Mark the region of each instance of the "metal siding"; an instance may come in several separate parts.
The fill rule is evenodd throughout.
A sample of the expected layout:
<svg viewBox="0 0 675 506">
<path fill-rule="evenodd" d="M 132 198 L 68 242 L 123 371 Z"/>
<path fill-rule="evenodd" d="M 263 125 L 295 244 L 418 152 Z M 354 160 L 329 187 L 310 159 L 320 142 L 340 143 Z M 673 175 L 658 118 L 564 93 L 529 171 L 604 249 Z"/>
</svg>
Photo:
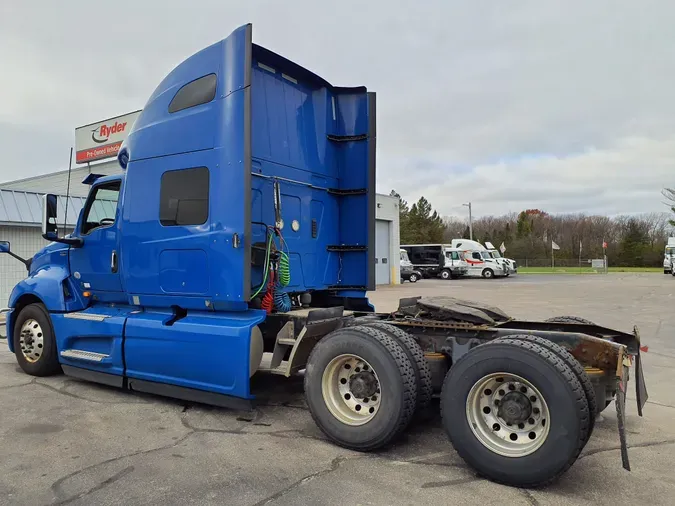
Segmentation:
<svg viewBox="0 0 675 506">
<path fill-rule="evenodd" d="M 37 226 L 41 224 L 42 210 L 42 194 L 20 191 L 0 189 L 0 223 L 4 225 L 26 226 Z M 71 196 L 68 200 L 68 214 L 66 222 L 70 227 L 74 226 L 78 218 L 80 211 L 86 200 L 84 197 L 75 197 Z M 66 211 L 65 206 L 66 200 L 65 196 L 57 196 L 59 224 L 64 223 L 63 219 Z"/>
<path fill-rule="evenodd" d="M 32 257 L 35 253 L 48 244 L 41 236 L 40 228 L 34 227 L 0 226 L 0 239 L 10 241 L 11 247 L 11 251 L 22 257 L 27 258 Z M 24 265 L 17 260 L 6 254 L 0 254 L 0 307 L 7 307 L 9 297 L 13 288 L 17 283 L 25 278 L 27 273 Z M 69 228 L 68 233 L 72 232 Z"/>
<path fill-rule="evenodd" d="M 376 266 L 376 284 L 380 285 L 391 284 L 390 246 L 390 235 L 389 224 L 390 222 L 382 220 L 376 220 L 376 242 L 375 246 Z"/>
</svg>

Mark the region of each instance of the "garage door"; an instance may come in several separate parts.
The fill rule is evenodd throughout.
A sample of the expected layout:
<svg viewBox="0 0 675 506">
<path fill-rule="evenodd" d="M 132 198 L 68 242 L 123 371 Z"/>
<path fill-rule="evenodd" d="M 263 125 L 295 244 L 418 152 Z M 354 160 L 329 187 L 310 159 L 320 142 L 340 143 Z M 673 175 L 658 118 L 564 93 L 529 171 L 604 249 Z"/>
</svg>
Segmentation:
<svg viewBox="0 0 675 506">
<path fill-rule="evenodd" d="M 389 254 L 390 256 L 390 237 L 389 226 L 390 222 L 382 220 L 376 220 L 376 245 L 375 249 L 376 263 L 376 284 L 391 284 L 391 279 L 390 277 L 391 269 Z"/>
</svg>

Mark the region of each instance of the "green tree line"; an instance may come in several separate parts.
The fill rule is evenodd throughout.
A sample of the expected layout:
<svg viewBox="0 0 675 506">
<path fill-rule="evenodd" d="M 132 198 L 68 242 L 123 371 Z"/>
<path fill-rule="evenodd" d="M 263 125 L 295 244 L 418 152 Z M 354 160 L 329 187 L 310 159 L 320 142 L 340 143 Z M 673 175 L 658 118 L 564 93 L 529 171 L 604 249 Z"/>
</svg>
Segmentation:
<svg viewBox="0 0 675 506">
<path fill-rule="evenodd" d="M 546 264 L 552 255 L 551 241 L 555 242 L 561 249 L 554 251 L 556 262 L 568 260 L 570 263 L 579 259 L 603 258 L 603 243 L 607 244 L 606 252 L 609 264 L 614 266 L 657 267 L 662 265 L 664 250 L 668 236 L 672 234 L 672 226 L 667 213 L 654 213 L 611 217 L 594 215 L 572 214 L 551 215 L 541 209 L 527 209 L 520 212 L 498 216 L 485 216 L 472 220 L 473 239 L 485 244 L 486 240 L 498 247 L 504 242 L 507 257 Z M 411 205 L 393 190 L 391 195 L 399 198 L 401 244 L 444 243 L 456 238 L 469 238 L 468 220 L 456 218 L 443 218 L 426 198 L 422 197 Z"/>
</svg>

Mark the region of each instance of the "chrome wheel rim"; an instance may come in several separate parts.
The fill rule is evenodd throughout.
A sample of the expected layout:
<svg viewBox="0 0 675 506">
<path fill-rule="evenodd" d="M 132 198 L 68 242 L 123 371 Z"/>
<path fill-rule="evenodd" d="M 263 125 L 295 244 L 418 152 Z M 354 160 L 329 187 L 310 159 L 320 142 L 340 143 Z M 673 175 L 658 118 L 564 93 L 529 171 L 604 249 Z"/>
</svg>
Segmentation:
<svg viewBox="0 0 675 506">
<path fill-rule="evenodd" d="M 333 358 L 324 371 L 322 378 L 322 393 L 324 401 L 331 414 L 342 423 L 351 426 L 358 426 L 366 424 L 375 417 L 381 405 L 381 389 L 379 379 L 376 372 L 369 363 L 359 356 L 351 354 L 344 354 Z"/>
<path fill-rule="evenodd" d="M 20 330 L 19 344 L 22 354 L 27 361 L 33 363 L 37 362 L 43 353 L 44 345 L 44 334 L 42 328 L 36 320 L 32 319 L 28 319 L 22 326 Z"/>
<path fill-rule="evenodd" d="M 467 396 L 466 409 L 466 416 L 470 427 L 477 439 L 487 448 L 497 454 L 508 457 L 522 457 L 532 454 L 544 444 L 549 433 L 550 421 L 549 410 L 545 399 L 532 383 L 518 375 L 500 372 L 485 376 L 476 382 Z"/>
</svg>

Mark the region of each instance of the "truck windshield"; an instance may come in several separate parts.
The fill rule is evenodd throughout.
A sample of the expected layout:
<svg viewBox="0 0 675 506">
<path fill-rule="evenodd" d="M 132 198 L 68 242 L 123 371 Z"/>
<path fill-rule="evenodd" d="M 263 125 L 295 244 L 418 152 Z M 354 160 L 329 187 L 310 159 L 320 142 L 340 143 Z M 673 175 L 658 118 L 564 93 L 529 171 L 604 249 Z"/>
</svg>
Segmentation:
<svg viewBox="0 0 675 506">
<path fill-rule="evenodd" d="M 490 253 L 492 254 L 492 258 L 502 258 L 499 252 L 500 251 L 494 250 L 493 249 Z"/>
<path fill-rule="evenodd" d="M 667 247 L 665 252 L 666 256 L 673 256 L 675 253 L 675 247 Z"/>
</svg>

